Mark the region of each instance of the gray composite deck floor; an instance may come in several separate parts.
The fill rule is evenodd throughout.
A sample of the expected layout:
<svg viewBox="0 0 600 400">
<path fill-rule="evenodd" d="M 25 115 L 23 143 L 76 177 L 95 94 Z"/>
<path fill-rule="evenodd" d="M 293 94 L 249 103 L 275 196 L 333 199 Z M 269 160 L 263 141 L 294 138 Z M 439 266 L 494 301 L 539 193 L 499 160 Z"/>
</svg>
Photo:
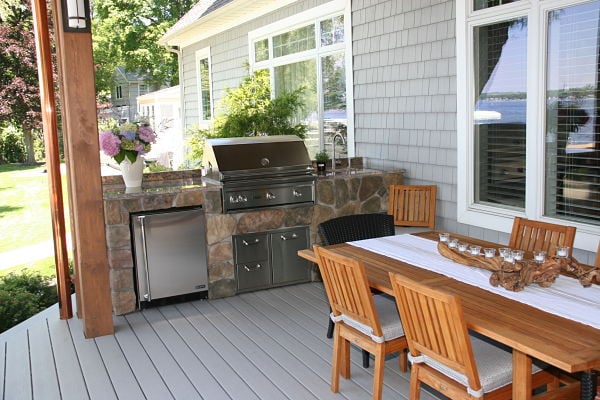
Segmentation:
<svg viewBox="0 0 600 400">
<path fill-rule="evenodd" d="M 254 292 L 223 299 L 188 302 L 153 308 L 114 318 L 115 334 L 92 339 L 83 338 L 81 322 L 75 318 L 67 321 L 59 320 L 57 306 L 52 307 L 18 326 L 0 335 L 0 392 L 3 400 L 34 399 L 128 399 L 208 399 L 272 400 L 342 399 L 355 400 L 371 398 L 372 368 L 362 369 L 360 351 L 352 350 L 352 376 L 350 380 L 341 379 L 341 391 L 337 395 L 329 391 L 332 341 L 325 337 L 328 307 L 321 283 L 310 283 Z M 399 372 L 397 358 L 386 360 L 383 399 L 407 399 L 409 374 Z M 424 392 L 421 399 L 428 400 L 436 398 Z"/>
</svg>

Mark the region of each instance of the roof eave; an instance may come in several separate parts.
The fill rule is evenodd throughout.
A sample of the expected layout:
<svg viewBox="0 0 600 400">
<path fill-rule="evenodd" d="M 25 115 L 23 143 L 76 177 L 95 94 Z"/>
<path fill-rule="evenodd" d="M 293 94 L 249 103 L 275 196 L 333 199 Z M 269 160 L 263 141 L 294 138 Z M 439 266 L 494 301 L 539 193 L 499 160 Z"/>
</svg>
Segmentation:
<svg viewBox="0 0 600 400">
<path fill-rule="evenodd" d="M 257 18 L 268 13 L 292 3 L 298 0 L 236 0 L 222 7 L 199 19 L 189 25 L 171 33 L 165 35 L 159 39 L 158 43 L 167 47 L 186 47 L 193 43 L 200 41 Z"/>
</svg>

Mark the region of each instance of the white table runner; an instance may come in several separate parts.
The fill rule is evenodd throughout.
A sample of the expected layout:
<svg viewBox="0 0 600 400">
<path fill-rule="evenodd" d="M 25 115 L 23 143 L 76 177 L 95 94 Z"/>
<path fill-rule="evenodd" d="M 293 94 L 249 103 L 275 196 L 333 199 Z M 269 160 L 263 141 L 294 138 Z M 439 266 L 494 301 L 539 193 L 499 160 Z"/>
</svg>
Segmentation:
<svg viewBox="0 0 600 400">
<path fill-rule="evenodd" d="M 457 280 L 532 306 L 550 313 L 563 317 L 600 329 L 600 285 L 595 285 L 585 288 L 576 279 L 560 275 L 551 287 L 543 288 L 535 284 L 528 286 L 521 292 L 513 292 L 500 287 L 494 287 L 489 283 L 490 271 L 484 269 L 462 265 L 444 257 L 437 251 L 437 242 L 412 235 L 398 235 L 351 242 L 349 244 L 453 278 Z"/>
</svg>

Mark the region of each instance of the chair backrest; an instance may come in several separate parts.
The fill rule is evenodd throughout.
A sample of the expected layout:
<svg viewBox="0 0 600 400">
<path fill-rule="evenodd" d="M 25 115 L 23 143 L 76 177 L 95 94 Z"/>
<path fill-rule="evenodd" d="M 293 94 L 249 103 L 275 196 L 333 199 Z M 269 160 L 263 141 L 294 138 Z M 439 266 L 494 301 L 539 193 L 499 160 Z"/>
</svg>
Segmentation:
<svg viewBox="0 0 600 400">
<path fill-rule="evenodd" d="M 466 376 L 471 389 L 476 391 L 482 389 L 467 329 L 460 298 L 432 288 L 398 274 L 390 273 L 390 277 L 399 312 L 405 331 L 411 358 L 418 360 L 422 356 L 428 357 Z"/>
<path fill-rule="evenodd" d="M 318 225 L 318 230 L 324 245 L 332 245 L 351 241 L 367 239 L 378 237 L 394 235 L 394 225 L 392 216 L 386 214 L 374 213 L 369 214 L 362 214 L 343 216 L 331 219 Z"/>
<path fill-rule="evenodd" d="M 379 337 L 383 336 L 379 319 L 368 283 L 363 263 L 357 260 L 339 255 L 322 247 L 315 246 L 314 250 L 319 260 L 319 267 L 334 318 L 346 316 L 359 323 L 364 325 L 372 330 L 372 335 Z"/>
<path fill-rule="evenodd" d="M 435 225 L 436 207 L 436 199 L 437 187 L 434 185 L 391 185 L 389 189 L 389 201 L 388 214 L 393 215 L 395 226 L 422 226 L 434 229 Z"/>
<path fill-rule="evenodd" d="M 555 255 L 557 246 L 569 246 L 569 256 L 571 255 L 576 231 L 576 227 L 550 223 L 515 217 L 513 223 L 511 235 L 509 240 L 508 247 L 515 249 L 519 249 L 530 252 L 535 251 L 546 251 L 549 256 Z"/>
</svg>

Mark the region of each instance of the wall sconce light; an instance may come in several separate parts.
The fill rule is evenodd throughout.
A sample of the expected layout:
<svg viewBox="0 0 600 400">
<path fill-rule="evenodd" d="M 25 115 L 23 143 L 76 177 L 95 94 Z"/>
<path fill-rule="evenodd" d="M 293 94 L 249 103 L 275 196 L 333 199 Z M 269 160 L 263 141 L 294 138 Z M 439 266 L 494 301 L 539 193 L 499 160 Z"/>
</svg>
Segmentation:
<svg viewBox="0 0 600 400">
<path fill-rule="evenodd" d="M 91 32 L 90 13 L 90 9 L 89 0 L 62 0 L 63 28 L 64 32 Z"/>
</svg>

